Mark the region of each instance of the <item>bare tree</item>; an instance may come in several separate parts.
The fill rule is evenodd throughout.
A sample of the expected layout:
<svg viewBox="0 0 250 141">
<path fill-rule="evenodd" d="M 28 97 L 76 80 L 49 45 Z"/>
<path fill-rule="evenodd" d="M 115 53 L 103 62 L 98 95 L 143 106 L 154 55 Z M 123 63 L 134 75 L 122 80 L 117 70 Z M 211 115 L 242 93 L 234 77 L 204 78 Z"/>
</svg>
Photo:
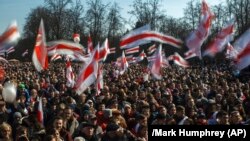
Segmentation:
<svg viewBox="0 0 250 141">
<path fill-rule="evenodd" d="M 236 32 L 237 30 L 236 34 L 239 35 L 246 31 L 249 28 L 250 24 L 250 15 L 249 17 L 250 9 L 250 4 L 249 0 L 227 0 L 227 9 L 228 13 L 232 14 L 235 17 L 236 21 Z"/>
<path fill-rule="evenodd" d="M 113 4 L 109 10 L 108 15 L 106 21 L 107 19 L 107 35 L 109 39 L 111 45 L 114 46 L 116 46 L 114 45 L 119 43 L 117 42 L 114 41 L 119 41 L 119 39 L 118 38 L 124 33 L 123 29 L 124 31 L 124 20 L 121 16 L 120 12 L 119 11 L 120 8 L 117 3 L 113 3 Z"/>
<path fill-rule="evenodd" d="M 103 31 L 105 31 L 105 18 L 107 14 L 107 11 L 108 5 L 103 4 L 101 0 L 88 0 L 87 3 L 88 6 L 87 11 L 85 16 L 86 26 L 88 28 L 89 32 L 91 35 L 94 45 L 98 43 L 97 42 L 101 40 L 104 34 Z"/>
<path fill-rule="evenodd" d="M 196 29 L 196 28 L 198 25 L 200 20 L 201 6 L 200 2 L 196 0 L 191 0 L 187 3 L 187 7 L 184 10 L 184 17 L 187 23 L 191 25 L 192 29 L 192 30 Z"/>
<path fill-rule="evenodd" d="M 35 38 L 37 34 L 39 25 L 41 20 L 41 18 L 45 21 L 48 21 L 50 17 L 49 10 L 46 8 L 42 7 L 38 7 L 32 10 L 32 11 L 26 19 L 26 23 L 24 27 L 24 37 L 27 38 Z M 49 29 L 48 28 L 44 29 L 47 30 L 44 32 L 49 33 Z M 45 26 L 47 26 L 46 22 L 45 22 Z"/>
<path fill-rule="evenodd" d="M 133 3 L 132 8 L 134 8 L 130 11 L 129 12 L 131 15 L 135 17 L 136 21 L 135 25 L 142 25 L 149 24 L 151 25 L 151 29 L 157 29 L 161 26 L 160 25 L 158 21 L 158 20 L 161 16 L 162 18 L 163 12 L 164 11 L 160 10 L 161 5 L 160 0 L 148 0 L 144 1 L 140 0 L 134 0 Z"/>
</svg>

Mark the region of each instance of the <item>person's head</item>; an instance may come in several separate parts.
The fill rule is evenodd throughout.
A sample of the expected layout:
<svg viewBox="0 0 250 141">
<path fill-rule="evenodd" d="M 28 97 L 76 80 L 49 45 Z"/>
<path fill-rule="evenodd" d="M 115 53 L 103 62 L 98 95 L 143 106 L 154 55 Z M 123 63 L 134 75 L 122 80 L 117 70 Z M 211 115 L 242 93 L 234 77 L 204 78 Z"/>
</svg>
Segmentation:
<svg viewBox="0 0 250 141">
<path fill-rule="evenodd" d="M 75 136 L 74 141 L 85 141 L 85 139 L 84 138 L 79 136 L 80 137 L 76 137 Z"/>
<path fill-rule="evenodd" d="M 93 101 L 89 99 L 89 101 L 88 99 L 86 103 L 89 104 L 90 108 L 94 107 L 94 105 Z"/>
<path fill-rule="evenodd" d="M 159 109 L 159 114 L 167 115 L 167 110 L 164 106 L 160 106 Z"/>
<path fill-rule="evenodd" d="M 94 134 L 94 125 L 92 123 L 86 122 L 82 122 L 79 126 L 80 132 L 83 133 L 87 138 L 88 136 L 88 138 L 93 136 Z"/>
<path fill-rule="evenodd" d="M 15 112 L 13 116 L 14 117 L 14 121 L 17 122 L 21 122 L 21 120 L 22 116 L 20 112 Z"/>
<path fill-rule="evenodd" d="M 60 131 L 61 131 L 61 130 L 63 127 L 63 122 L 64 122 L 63 118 L 58 116 L 58 117 L 55 118 L 53 123 L 53 127 Z"/>
<path fill-rule="evenodd" d="M 140 112 L 148 118 L 150 117 L 150 107 L 148 106 L 143 106 L 142 108 L 142 112 Z"/>
<path fill-rule="evenodd" d="M 219 111 L 216 116 L 218 123 L 224 125 L 229 125 L 229 116 L 227 112 L 223 111 Z"/>
<path fill-rule="evenodd" d="M 230 124 L 240 124 L 242 120 L 242 116 L 241 116 L 239 111 L 233 111 L 232 113 L 231 111 L 230 118 Z"/>
<path fill-rule="evenodd" d="M 189 118 L 185 119 L 185 120 L 183 124 L 184 125 L 193 125 L 194 124 L 193 119 Z"/>
<path fill-rule="evenodd" d="M 12 130 L 11 126 L 7 123 L 3 122 L 0 126 L 0 132 L 2 137 L 6 139 L 7 139 L 11 138 Z"/>
<path fill-rule="evenodd" d="M 132 110 L 131 104 L 125 104 L 124 108 L 124 112 L 127 114 L 129 114 L 133 111 Z"/>
<path fill-rule="evenodd" d="M 60 133 L 58 129 L 54 128 L 52 128 L 51 133 L 51 135 L 55 136 L 58 140 L 60 137 Z"/>
<path fill-rule="evenodd" d="M 79 101 L 80 103 L 84 103 L 86 100 L 86 95 L 83 93 L 78 96 L 79 97 Z"/>
<path fill-rule="evenodd" d="M 53 135 L 49 135 L 45 137 L 45 141 L 57 141 L 57 138 Z"/>
<path fill-rule="evenodd" d="M 89 122 L 94 125 L 97 125 L 97 118 L 95 114 L 90 114 L 89 117 Z"/>
<path fill-rule="evenodd" d="M 31 92 L 31 96 L 34 98 L 36 98 L 38 94 L 36 89 L 32 89 Z"/>
<path fill-rule="evenodd" d="M 27 138 L 28 134 L 28 129 L 26 127 L 22 126 L 21 126 L 17 128 L 17 137 L 22 136 L 26 136 Z"/>
<path fill-rule="evenodd" d="M 138 136 L 141 137 L 147 137 L 148 135 L 148 127 L 144 125 L 140 125 L 142 126 L 139 126 L 137 133 Z"/>
<path fill-rule="evenodd" d="M 179 117 L 184 117 L 185 115 L 185 107 L 178 105 L 176 108 L 176 115 Z"/>
<path fill-rule="evenodd" d="M 146 127 L 147 123 L 147 117 L 145 115 L 141 114 L 139 116 L 138 114 L 137 120 L 138 118 L 138 123 L 141 125 L 145 125 Z"/>
<path fill-rule="evenodd" d="M 109 137 L 109 138 L 116 139 L 122 136 L 123 134 L 124 136 L 124 132 L 123 128 L 121 128 L 118 124 L 114 123 L 109 123 L 106 128 L 106 132 Z"/>
<path fill-rule="evenodd" d="M 176 114 L 176 108 L 175 104 L 171 104 L 169 107 L 169 111 L 168 109 L 169 113 L 169 115 L 172 116 Z"/>
<path fill-rule="evenodd" d="M 98 105 L 98 109 L 96 110 L 100 111 L 103 111 L 106 107 L 104 103 L 99 103 Z"/>
<path fill-rule="evenodd" d="M 72 118 L 73 114 L 73 109 L 70 107 L 66 107 L 64 110 L 65 119 L 68 120 Z"/>
</svg>

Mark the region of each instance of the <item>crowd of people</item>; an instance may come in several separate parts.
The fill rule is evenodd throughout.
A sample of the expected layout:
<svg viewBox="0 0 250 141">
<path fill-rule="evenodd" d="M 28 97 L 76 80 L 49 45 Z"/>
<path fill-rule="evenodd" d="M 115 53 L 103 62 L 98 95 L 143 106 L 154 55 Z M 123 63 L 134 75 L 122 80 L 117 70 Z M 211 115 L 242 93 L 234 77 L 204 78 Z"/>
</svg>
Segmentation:
<svg viewBox="0 0 250 141">
<path fill-rule="evenodd" d="M 183 68 L 173 65 L 167 68 L 162 69 L 162 80 L 155 80 L 148 72 L 146 66 L 139 64 L 130 65 L 128 70 L 121 76 L 112 63 L 104 64 L 104 86 L 100 93 L 98 93 L 94 84 L 81 94 L 76 94 L 75 90 L 66 86 L 65 69 L 65 63 L 51 63 L 48 70 L 41 72 L 37 72 L 31 62 L 22 63 L 18 63 L 1 64 L 5 71 L 4 79 L 0 86 L 0 140 L 12 141 L 121 141 L 148 141 L 148 126 L 153 125 L 249 125 L 250 113 L 250 81 L 246 79 L 242 80 L 241 78 L 234 75 L 229 65 L 197 65 L 187 68 Z M 16 100 L 12 103 L 5 102 L 1 94 L 5 83 L 14 83 L 17 87 Z M 37 118 L 38 112 L 38 100 L 42 98 L 43 116 L 43 122 L 39 122 Z M 73 70 L 76 76 L 81 66 L 79 63 L 72 63 Z"/>
</svg>

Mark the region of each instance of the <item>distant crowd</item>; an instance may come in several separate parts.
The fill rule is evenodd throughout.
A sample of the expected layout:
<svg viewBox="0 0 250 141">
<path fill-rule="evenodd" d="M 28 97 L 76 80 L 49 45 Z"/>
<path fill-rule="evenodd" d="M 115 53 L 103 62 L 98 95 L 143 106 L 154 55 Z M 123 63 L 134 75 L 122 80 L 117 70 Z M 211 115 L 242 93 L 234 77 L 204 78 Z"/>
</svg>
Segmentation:
<svg viewBox="0 0 250 141">
<path fill-rule="evenodd" d="M 94 84 L 81 94 L 76 94 L 75 90 L 66 86 L 66 74 L 65 63 L 51 63 L 49 69 L 40 73 L 36 71 L 32 63 L 23 63 L 15 62 L 1 65 L 5 72 L 4 78 L 0 85 L 0 140 L 9 141 L 148 141 L 148 126 L 153 125 L 250 125 L 250 81 L 248 78 L 240 77 L 233 72 L 229 65 L 197 65 L 187 68 L 183 68 L 173 65 L 167 68 L 162 69 L 162 80 L 156 80 L 150 75 L 146 66 L 138 64 L 130 65 L 128 70 L 123 75 L 119 75 L 119 71 L 112 63 L 104 64 L 104 86 L 99 94 Z M 14 83 L 17 87 L 16 100 L 12 103 L 5 102 L 2 95 L 2 91 L 5 83 Z M 38 116 L 38 105 L 40 99 L 42 99 L 43 121 L 39 123 Z M 76 76 L 81 66 L 79 63 L 72 63 L 73 71 Z"/>
</svg>

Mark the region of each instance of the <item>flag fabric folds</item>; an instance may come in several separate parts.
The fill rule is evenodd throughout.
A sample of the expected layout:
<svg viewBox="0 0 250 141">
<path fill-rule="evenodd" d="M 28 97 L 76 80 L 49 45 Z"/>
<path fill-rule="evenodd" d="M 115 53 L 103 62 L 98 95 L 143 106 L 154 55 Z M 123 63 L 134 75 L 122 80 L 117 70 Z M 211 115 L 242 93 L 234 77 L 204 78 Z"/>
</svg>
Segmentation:
<svg viewBox="0 0 250 141">
<path fill-rule="evenodd" d="M 0 35 L 0 50 L 7 50 L 7 49 L 16 45 L 20 37 L 20 34 L 18 30 L 17 23 L 15 20 L 14 23 L 13 21 L 2 35 Z"/>
<path fill-rule="evenodd" d="M 210 42 L 203 55 L 208 55 L 212 57 L 213 57 L 219 52 L 223 51 L 225 47 L 225 45 L 233 39 L 232 35 L 233 33 L 234 26 L 234 22 L 232 22 L 230 23 L 220 31 L 212 41 L 213 42 Z"/>
<path fill-rule="evenodd" d="M 214 15 L 210 10 L 210 9 L 205 1 L 206 0 L 203 0 L 202 3 L 202 9 L 201 20 L 199 24 L 197 29 L 195 31 L 191 32 L 189 36 L 186 39 L 186 44 L 189 49 L 189 55 L 190 53 L 191 52 L 195 54 L 195 56 L 198 56 L 201 60 L 201 47 L 204 42 L 207 38 L 210 32 L 211 24 L 214 17 Z M 194 56 L 193 54 L 192 56 Z"/>
<path fill-rule="evenodd" d="M 35 67 L 38 72 L 39 70 L 39 72 L 43 70 L 48 68 L 48 58 L 46 44 L 45 34 L 43 20 L 41 20 L 39 28 L 38 33 L 36 40 L 36 42 L 32 57 L 32 60 Z"/>
<path fill-rule="evenodd" d="M 76 91 L 76 93 L 80 95 L 83 92 L 92 84 L 96 81 L 97 77 L 98 68 L 99 52 L 99 46 L 97 46 L 94 51 L 92 55 L 91 60 L 87 63 L 88 64 L 83 66 L 78 75 L 78 77 L 76 83 L 74 87 Z"/>
</svg>

